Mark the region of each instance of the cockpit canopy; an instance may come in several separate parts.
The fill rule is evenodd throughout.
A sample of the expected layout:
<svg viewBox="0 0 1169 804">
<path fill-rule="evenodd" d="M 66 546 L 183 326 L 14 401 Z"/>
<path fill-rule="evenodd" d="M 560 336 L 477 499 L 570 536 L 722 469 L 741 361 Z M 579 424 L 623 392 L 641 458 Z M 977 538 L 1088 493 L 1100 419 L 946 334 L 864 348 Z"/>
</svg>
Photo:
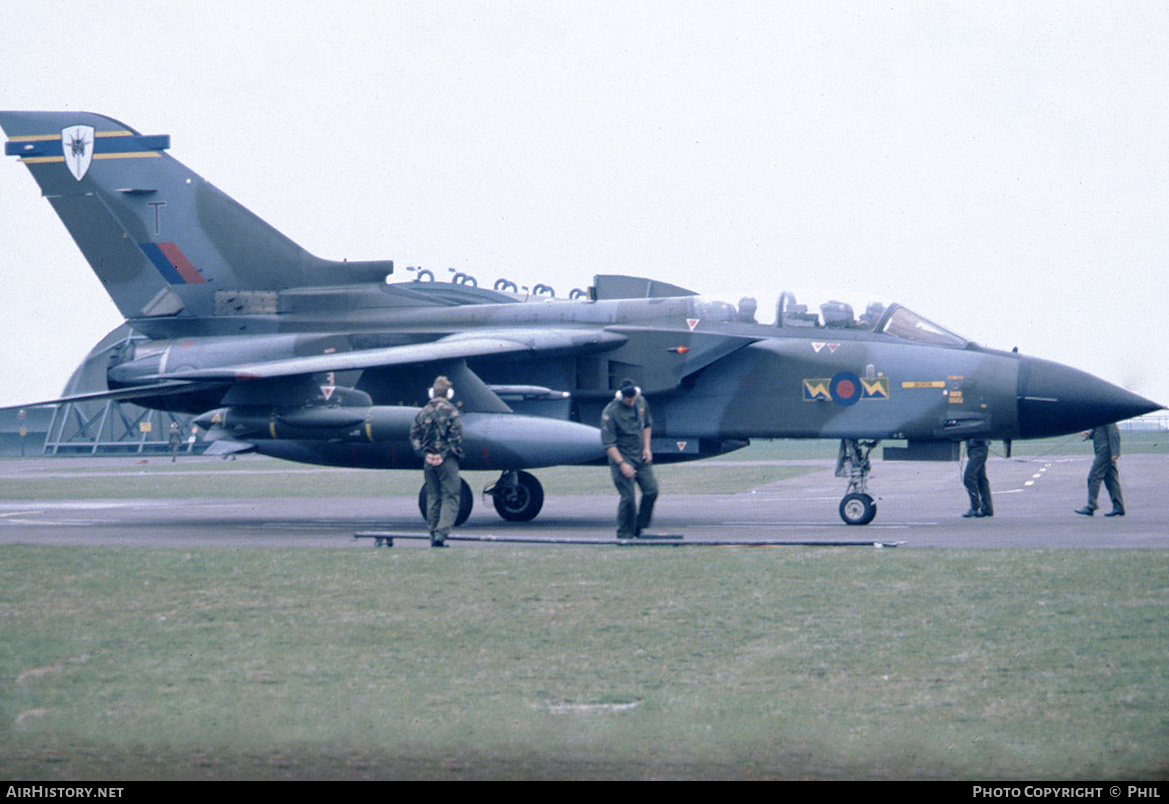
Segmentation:
<svg viewBox="0 0 1169 804">
<path fill-rule="evenodd" d="M 904 340 L 963 349 L 969 341 L 898 304 L 881 301 L 863 301 L 858 304 L 840 299 L 845 297 L 830 297 L 822 301 L 817 296 L 786 291 L 781 293 L 774 307 L 774 318 L 769 313 L 769 309 L 760 304 L 756 296 L 742 296 L 737 305 L 700 296 L 692 297 L 695 316 L 707 320 L 761 324 L 786 329 L 817 329 L 829 331 L 860 331 L 887 334 Z"/>
</svg>

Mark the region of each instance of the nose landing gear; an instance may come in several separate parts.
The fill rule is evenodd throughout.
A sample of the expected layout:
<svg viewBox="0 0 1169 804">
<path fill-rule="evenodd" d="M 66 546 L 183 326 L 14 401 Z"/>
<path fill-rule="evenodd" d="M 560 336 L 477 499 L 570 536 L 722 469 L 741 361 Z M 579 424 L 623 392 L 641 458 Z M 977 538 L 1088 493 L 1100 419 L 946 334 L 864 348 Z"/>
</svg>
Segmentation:
<svg viewBox="0 0 1169 804">
<path fill-rule="evenodd" d="M 875 440 L 871 441 L 862 441 L 854 439 L 842 439 L 835 474 L 839 477 L 848 478 L 849 482 L 846 493 L 839 506 L 839 513 L 845 523 L 851 525 L 867 525 L 876 517 L 877 507 L 874 498 L 868 493 L 867 480 L 871 470 L 869 455 L 879 442 Z"/>
</svg>

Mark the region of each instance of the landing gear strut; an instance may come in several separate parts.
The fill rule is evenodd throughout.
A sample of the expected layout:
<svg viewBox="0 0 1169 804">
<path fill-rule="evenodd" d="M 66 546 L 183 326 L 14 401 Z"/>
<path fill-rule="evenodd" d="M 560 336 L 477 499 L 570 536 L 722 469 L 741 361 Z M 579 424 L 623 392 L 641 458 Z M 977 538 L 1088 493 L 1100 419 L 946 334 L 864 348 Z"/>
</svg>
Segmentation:
<svg viewBox="0 0 1169 804">
<path fill-rule="evenodd" d="M 529 521 L 537 516 L 542 507 L 544 499 L 544 493 L 541 485 L 537 478 L 525 471 L 510 470 L 504 472 L 494 484 L 485 489 L 483 493 L 491 495 L 495 509 L 503 519 L 510 521 Z"/>
<path fill-rule="evenodd" d="M 876 503 L 867 488 L 867 479 L 871 469 L 869 455 L 879 442 L 875 440 L 871 441 L 862 441 L 854 439 L 842 439 L 836 469 L 835 476 L 848 478 L 849 482 L 847 491 L 839 506 L 839 513 L 844 522 L 850 525 L 867 525 L 875 518 L 877 511 Z"/>
</svg>

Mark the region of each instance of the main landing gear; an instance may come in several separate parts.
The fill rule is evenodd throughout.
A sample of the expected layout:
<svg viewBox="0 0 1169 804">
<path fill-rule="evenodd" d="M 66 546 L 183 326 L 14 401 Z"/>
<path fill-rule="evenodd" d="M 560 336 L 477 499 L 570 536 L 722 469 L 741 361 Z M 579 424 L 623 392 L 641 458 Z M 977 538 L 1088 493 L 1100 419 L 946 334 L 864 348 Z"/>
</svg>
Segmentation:
<svg viewBox="0 0 1169 804">
<path fill-rule="evenodd" d="M 467 519 L 472 511 L 474 500 L 473 492 L 465 479 L 460 478 L 460 503 L 454 526 L 462 525 Z M 428 497 L 425 485 L 419 490 L 418 503 L 423 520 L 427 520 L 427 511 Z"/>
<path fill-rule="evenodd" d="M 491 494 L 496 511 L 504 519 L 510 521 L 529 521 L 537 516 L 542 507 L 544 499 L 544 492 L 538 479 L 529 473 L 521 470 L 503 471 L 499 479 L 492 485 L 485 489 L 485 494 Z"/>
<path fill-rule="evenodd" d="M 484 490 L 484 494 L 490 494 L 497 513 L 504 519 L 510 521 L 529 521 L 537 516 L 541 509 L 544 501 L 544 492 L 538 479 L 526 471 L 518 470 L 510 470 L 502 473 L 499 479 Z M 460 504 L 455 525 L 460 526 L 466 521 L 472 510 L 474 499 L 473 492 L 465 479 L 460 478 Z M 426 489 L 424 485 L 419 493 L 418 500 L 419 509 L 425 521 L 427 506 Z"/>
<path fill-rule="evenodd" d="M 875 440 L 871 441 L 862 441 L 854 439 L 842 439 L 835 474 L 839 477 L 845 477 L 849 479 L 848 489 L 839 506 L 839 513 L 844 522 L 850 525 L 867 525 L 875 518 L 877 511 L 876 503 L 867 488 L 867 479 L 871 469 L 869 455 L 879 442 Z"/>
</svg>

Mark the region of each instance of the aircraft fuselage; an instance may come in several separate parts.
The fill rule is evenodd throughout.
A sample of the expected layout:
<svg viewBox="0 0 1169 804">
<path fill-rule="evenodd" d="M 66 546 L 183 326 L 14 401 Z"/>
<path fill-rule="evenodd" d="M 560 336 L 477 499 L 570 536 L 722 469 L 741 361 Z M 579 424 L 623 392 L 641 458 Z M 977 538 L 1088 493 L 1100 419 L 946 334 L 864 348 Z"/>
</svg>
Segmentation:
<svg viewBox="0 0 1169 804">
<path fill-rule="evenodd" d="M 277 424 L 244 428 L 257 441 L 319 441 L 320 461 L 401 467 L 415 464 L 404 445 L 401 416 L 378 408 L 415 409 L 425 403 L 425 388 L 436 373 L 465 370 L 485 388 L 459 387 L 465 410 L 595 425 L 616 383 L 627 376 L 637 382 L 654 409 L 656 437 L 677 442 L 739 442 L 753 438 L 812 438 L 928 441 L 957 441 L 972 437 L 1011 440 L 1075 432 L 1149 408 L 1143 399 L 1082 372 L 1035 358 L 975 346 L 924 344 L 881 332 L 793 328 L 703 319 L 697 296 L 666 299 L 484 303 L 451 307 L 368 310 L 360 327 L 351 310 L 329 331 L 329 318 L 317 313 L 308 333 L 287 332 L 292 322 L 278 318 L 254 329 L 286 328 L 270 334 L 192 336 L 141 342 L 109 373 L 114 385 L 128 385 L 220 367 L 345 353 L 530 331 L 534 346 L 531 354 L 486 355 L 335 372 L 327 381 L 362 394 L 357 401 L 315 398 L 325 377 L 318 371 L 310 380 L 256 379 L 250 395 L 247 382 L 150 400 L 151 406 L 200 413 L 219 406 L 235 409 L 235 420 Z M 326 407 L 348 404 L 363 409 L 362 426 L 346 437 L 339 429 L 284 426 L 281 412 L 318 404 Z M 497 389 L 534 385 L 558 392 L 548 398 L 516 398 L 499 407 Z M 546 328 L 583 334 L 579 346 L 570 341 L 539 349 L 540 332 Z M 537 462 L 528 455 L 517 468 L 563 461 L 563 455 Z M 584 336 L 601 329 L 610 337 L 603 344 Z M 483 459 L 484 468 L 498 468 L 503 455 Z M 679 446 L 678 459 L 703 456 Z"/>
</svg>

